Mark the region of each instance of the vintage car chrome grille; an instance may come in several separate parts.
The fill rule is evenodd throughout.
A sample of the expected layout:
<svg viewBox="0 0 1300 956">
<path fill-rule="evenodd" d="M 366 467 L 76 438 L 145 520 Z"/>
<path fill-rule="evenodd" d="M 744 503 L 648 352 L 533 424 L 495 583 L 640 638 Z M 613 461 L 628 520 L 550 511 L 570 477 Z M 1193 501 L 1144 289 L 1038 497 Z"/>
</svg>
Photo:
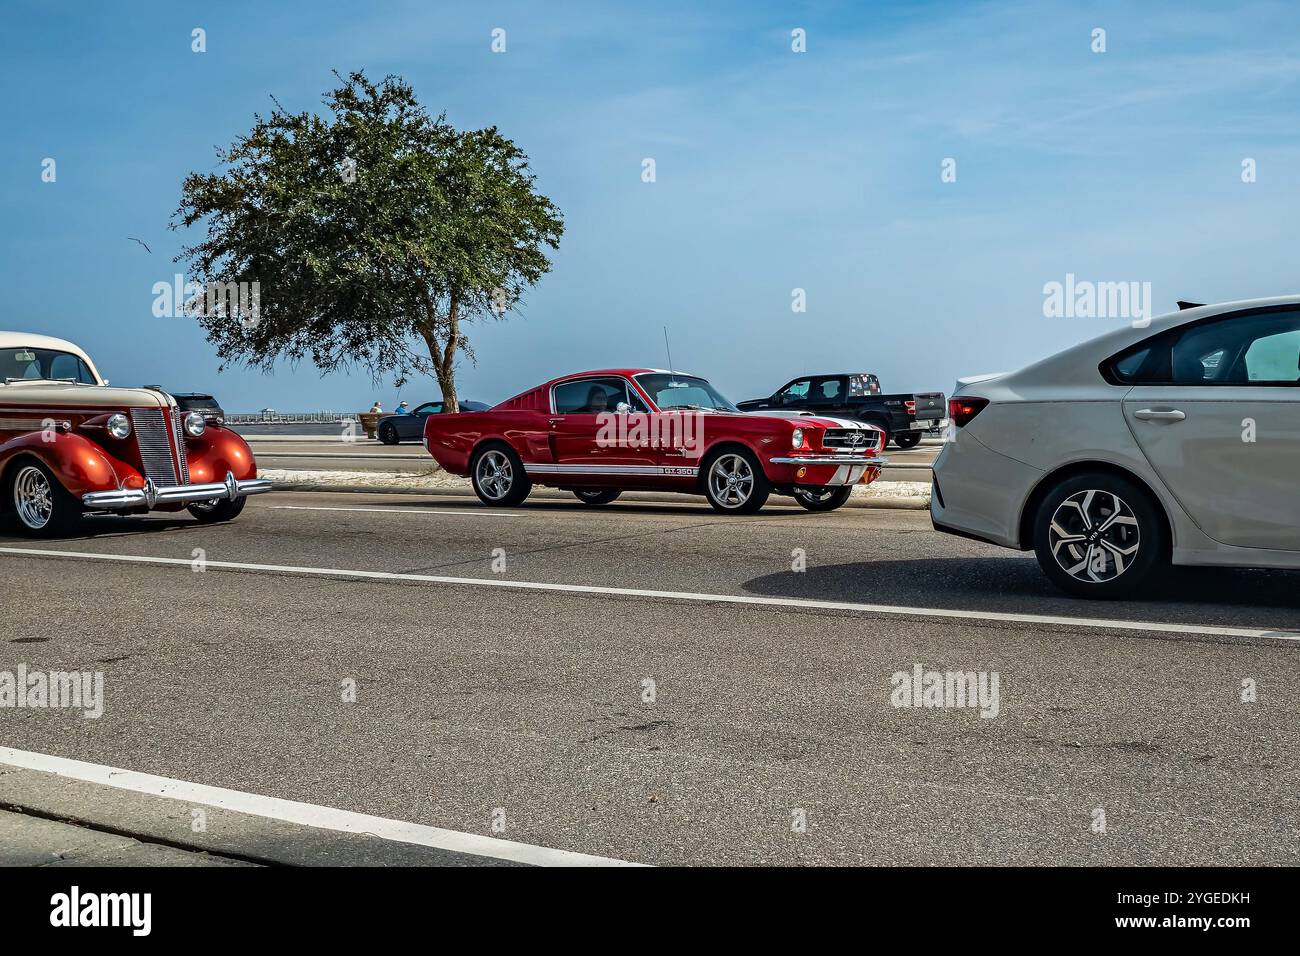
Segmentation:
<svg viewBox="0 0 1300 956">
<path fill-rule="evenodd" d="M 190 479 L 185 442 L 185 436 L 183 426 L 183 417 L 178 409 L 171 412 L 171 420 L 177 453 L 177 459 L 180 484 L 186 485 L 190 484 Z"/>
<path fill-rule="evenodd" d="M 43 430 L 45 419 L 35 418 L 6 418 L 0 417 L 0 431 L 11 431 L 26 432 Z"/>
<path fill-rule="evenodd" d="M 146 477 L 159 486 L 173 486 L 177 484 L 177 475 L 167 431 L 166 421 L 162 409 L 132 409 L 130 414 Z"/>
<path fill-rule="evenodd" d="M 857 451 L 874 450 L 877 441 L 875 431 L 863 429 L 831 428 L 823 434 L 822 443 L 823 448 L 836 448 Z"/>
</svg>

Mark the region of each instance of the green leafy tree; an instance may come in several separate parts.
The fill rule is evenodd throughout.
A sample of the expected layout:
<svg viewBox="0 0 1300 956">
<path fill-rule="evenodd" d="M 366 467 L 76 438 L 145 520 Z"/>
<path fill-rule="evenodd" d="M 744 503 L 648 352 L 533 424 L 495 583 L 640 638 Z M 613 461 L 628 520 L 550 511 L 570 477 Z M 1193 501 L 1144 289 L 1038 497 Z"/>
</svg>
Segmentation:
<svg viewBox="0 0 1300 956">
<path fill-rule="evenodd" d="M 310 359 L 323 372 L 365 367 L 376 382 L 392 374 L 400 384 L 417 373 L 436 377 L 448 412 L 458 408 L 454 371 L 459 353 L 474 359 L 465 327 L 479 317 L 503 318 L 550 267 L 547 250 L 557 249 L 564 225 L 558 208 L 538 191 L 525 154 L 494 127 L 462 132 L 422 108 L 408 83 L 391 75 L 376 85 L 356 71 L 323 97 L 331 116 L 287 112 L 276 100 L 270 116 L 255 115 L 252 130 L 218 153 L 220 172 L 188 174 L 171 228 L 206 223 L 206 238 L 181 252 L 192 279 L 204 284 L 259 283 L 256 320 L 204 308 L 197 316 L 222 361 L 270 371 L 277 361 Z"/>
</svg>

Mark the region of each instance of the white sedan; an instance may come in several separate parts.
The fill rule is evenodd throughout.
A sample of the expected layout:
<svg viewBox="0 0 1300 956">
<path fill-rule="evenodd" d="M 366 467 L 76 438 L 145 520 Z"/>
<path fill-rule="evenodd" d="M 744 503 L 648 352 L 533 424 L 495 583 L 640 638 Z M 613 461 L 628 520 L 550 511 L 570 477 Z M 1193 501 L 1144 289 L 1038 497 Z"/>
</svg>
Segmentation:
<svg viewBox="0 0 1300 956">
<path fill-rule="evenodd" d="M 935 463 L 931 511 L 935 528 L 1021 550 L 1034 549 L 1043 571 L 1061 588 L 1078 596 L 1108 598 L 1131 594 L 1166 564 L 1300 569 L 1300 295 L 1193 307 L 1152 320 L 1148 327 L 1119 329 L 1011 374 L 964 380 L 950 402 L 951 435 Z"/>
</svg>

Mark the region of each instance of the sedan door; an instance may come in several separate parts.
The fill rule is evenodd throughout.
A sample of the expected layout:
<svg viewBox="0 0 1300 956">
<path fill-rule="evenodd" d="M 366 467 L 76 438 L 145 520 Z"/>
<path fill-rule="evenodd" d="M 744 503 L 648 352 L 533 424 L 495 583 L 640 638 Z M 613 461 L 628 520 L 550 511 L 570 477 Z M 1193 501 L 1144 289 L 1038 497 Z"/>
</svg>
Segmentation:
<svg viewBox="0 0 1300 956">
<path fill-rule="evenodd" d="M 402 440 L 421 440 L 423 436 L 425 421 L 432 414 L 439 414 L 443 407 L 443 402 L 429 402 L 416 407 L 410 415 L 397 417 L 399 436 Z"/>
<path fill-rule="evenodd" d="M 1127 361 L 1136 381 L 1122 402 L 1125 418 L 1140 448 L 1169 490 L 1208 537 L 1230 546 L 1300 552 L 1300 494 L 1296 494 L 1300 465 L 1300 311 L 1243 313 L 1176 329 L 1131 352 L 1113 366 L 1121 371 Z"/>
</svg>

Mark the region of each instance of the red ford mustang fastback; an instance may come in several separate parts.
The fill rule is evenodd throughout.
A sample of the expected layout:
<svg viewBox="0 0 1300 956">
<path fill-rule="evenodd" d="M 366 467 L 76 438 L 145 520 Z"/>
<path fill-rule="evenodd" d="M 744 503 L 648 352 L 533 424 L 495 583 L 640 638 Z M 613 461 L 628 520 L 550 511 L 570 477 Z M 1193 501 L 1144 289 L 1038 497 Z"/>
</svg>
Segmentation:
<svg viewBox="0 0 1300 956">
<path fill-rule="evenodd" d="M 696 376 L 651 369 L 617 369 L 579 373 L 552 380 L 485 411 L 430 415 L 425 424 L 424 446 L 446 471 L 471 478 L 477 496 L 488 505 L 511 506 L 522 503 L 535 483 L 573 491 L 586 504 L 606 504 L 625 490 L 660 490 L 705 495 L 714 509 L 728 513 L 758 512 L 772 492 L 791 496 L 809 511 L 830 511 L 847 501 L 854 484 L 871 482 L 878 476 L 884 435 L 878 428 L 864 423 L 820 417 L 743 414 L 705 380 Z"/>
</svg>

